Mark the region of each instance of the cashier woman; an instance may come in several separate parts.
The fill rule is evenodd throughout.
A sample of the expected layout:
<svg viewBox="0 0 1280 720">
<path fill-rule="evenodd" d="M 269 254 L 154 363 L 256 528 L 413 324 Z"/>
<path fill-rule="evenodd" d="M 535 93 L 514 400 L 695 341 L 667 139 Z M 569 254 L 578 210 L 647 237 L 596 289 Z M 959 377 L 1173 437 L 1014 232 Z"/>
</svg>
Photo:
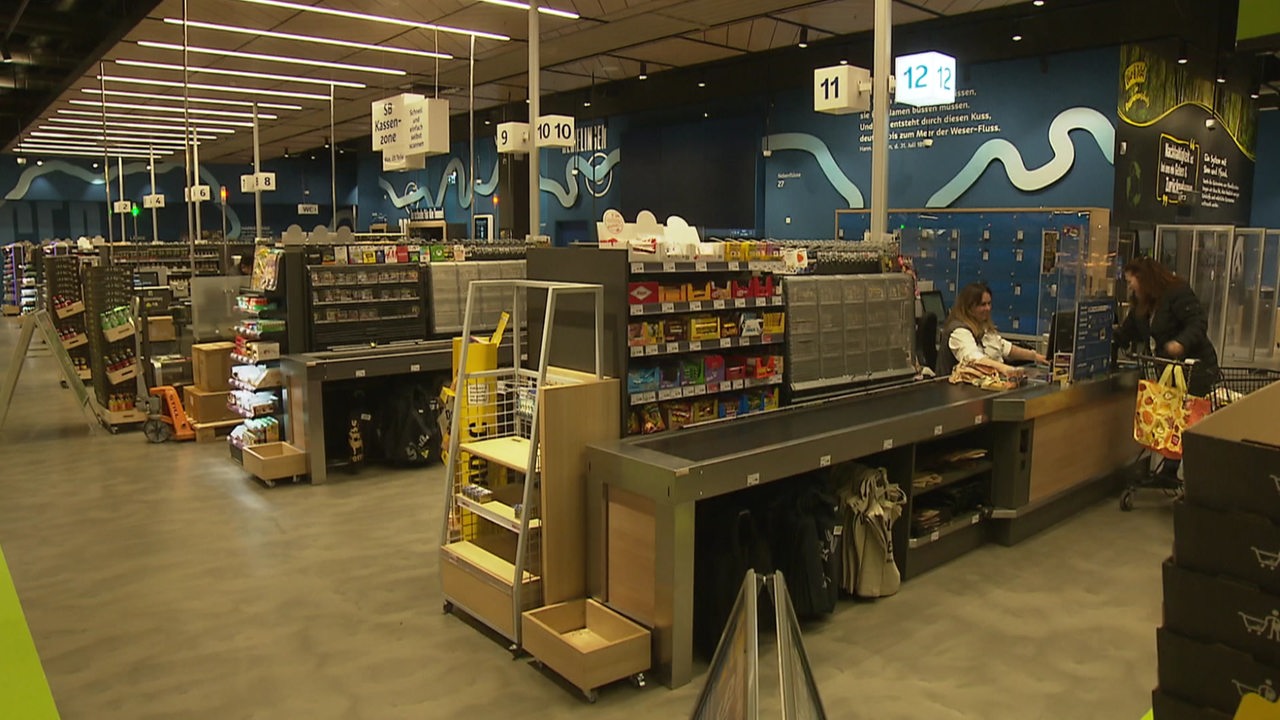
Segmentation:
<svg viewBox="0 0 1280 720">
<path fill-rule="evenodd" d="M 961 290 L 942 330 L 938 359 L 938 375 L 949 375 L 956 365 L 984 358 L 995 361 L 1003 372 L 1015 374 L 1020 371 L 1006 364 L 1007 360 L 1043 363 L 1047 362 L 1044 356 L 1031 350 L 1015 346 L 1000 336 L 991 320 L 992 294 L 986 283 L 971 283 Z"/>
</svg>

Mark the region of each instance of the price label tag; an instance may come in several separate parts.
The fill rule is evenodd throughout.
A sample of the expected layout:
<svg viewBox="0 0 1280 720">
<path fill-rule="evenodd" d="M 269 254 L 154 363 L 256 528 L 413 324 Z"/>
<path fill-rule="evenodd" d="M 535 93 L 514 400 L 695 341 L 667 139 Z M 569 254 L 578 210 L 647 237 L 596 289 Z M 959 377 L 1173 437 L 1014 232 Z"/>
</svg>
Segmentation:
<svg viewBox="0 0 1280 720">
<path fill-rule="evenodd" d="M 937 541 L 941 536 L 939 531 L 933 531 L 930 536 L 930 542 Z"/>
<path fill-rule="evenodd" d="M 820 457 L 819 463 L 820 467 L 827 467 L 831 465 L 832 460 L 831 455 L 827 454 Z"/>
<path fill-rule="evenodd" d="M 985 415 L 979 414 L 974 417 L 974 425 L 981 425 L 985 419 Z"/>
<path fill-rule="evenodd" d="M 933 434 L 934 436 L 938 436 L 942 435 L 943 431 L 943 425 L 937 425 L 934 427 Z"/>
<path fill-rule="evenodd" d="M 719 342 L 720 348 L 729 348 L 733 346 L 733 342 L 732 338 L 722 338 Z"/>
<path fill-rule="evenodd" d="M 421 364 L 415 363 L 410 365 L 410 371 L 415 373 L 421 371 Z"/>
<path fill-rule="evenodd" d="M 760 473 L 756 472 L 748 475 L 747 474 L 746 481 L 747 486 L 754 486 L 760 484 Z"/>
<path fill-rule="evenodd" d="M 761 335 L 761 344 L 771 344 L 773 341 L 773 337 L 770 335 Z"/>
<path fill-rule="evenodd" d="M 366 369 L 356 369 L 354 375 L 358 378 L 366 377 L 367 373 Z"/>
<path fill-rule="evenodd" d="M 745 388 L 745 380 L 739 379 L 733 381 L 733 389 L 737 390 Z"/>
<path fill-rule="evenodd" d="M 957 259 L 957 251 L 953 249 L 950 252 L 950 260 L 954 260 L 953 261 Z"/>
<path fill-rule="evenodd" d="M 703 341 L 690 341 L 689 346 L 690 351 L 698 351 L 703 349 Z"/>
<path fill-rule="evenodd" d="M 690 301 L 689 306 L 690 310 L 695 311 L 699 311 L 703 309 L 703 303 L 700 301 Z"/>
<path fill-rule="evenodd" d="M 676 269 L 676 262 L 663 262 L 663 272 L 674 272 Z"/>
<path fill-rule="evenodd" d="M 645 348 L 637 346 L 630 348 L 630 357 L 637 357 L 643 355 Z"/>
<path fill-rule="evenodd" d="M 658 346 L 654 345 L 644 346 L 644 355 L 649 356 L 658 354 Z"/>
<path fill-rule="evenodd" d="M 980 515 L 976 514 L 971 517 L 971 525 L 976 525 L 980 520 Z"/>
<path fill-rule="evenodd" d="M 720 387 L 719 383 L 712 383 L 705 386 L 707 394 L 712 394 L 720 392 Z"/>
<path fill-rule="evenodd" d="M 695 262 L 695 270 L 698 272 L 703 272 L 707 271 L 707 263 L 703 261 L 698 261 L 700 262 Z"/>
<path fill-rule="evenodd" d="M 678 399 L 683 396 L 681 388 L 672 388 L 658 391 L 658 400 L 664 400 Z"/>
<path fill-rule="evenodd" d="M 631 263 L 631 273 L 642 273 L 644 270 L 644 263 Z"/>
<path fill-rule="evenodd" d="M 674 303 L 666 302 L 667 303 L 662 303 L 661 310 L 665 313 L 670 313 L 675 311 Z"/>
<path fill-rule="evenodd" d="M 643 314 L 643 307 L 637 304 L 633 304 L 629 306 L 629 311 L 630 315 L 634 316 Z"/>
<path fill-rule="evenodd" d="M 894 448 L 894 440 L 891 438 L 883 441 L 882 446 L 883 450 L 888 450 Z"/>
<path fill-rule="evenodd" d="M 734 300 L 734 306 L 739 308 L 746 307 L 747 300 L 740 298 Z"/>
<path fill-rule="evenodd" d="M 713 303 L 713 309 L 725 309 L 725 300 L 714 300 Z"/>
<path fill-rule="evenodd" d="M 668 343 L 666 346 L 666 353 L 675 353 L 679 351 L 679 343 Z"/>
</svg>

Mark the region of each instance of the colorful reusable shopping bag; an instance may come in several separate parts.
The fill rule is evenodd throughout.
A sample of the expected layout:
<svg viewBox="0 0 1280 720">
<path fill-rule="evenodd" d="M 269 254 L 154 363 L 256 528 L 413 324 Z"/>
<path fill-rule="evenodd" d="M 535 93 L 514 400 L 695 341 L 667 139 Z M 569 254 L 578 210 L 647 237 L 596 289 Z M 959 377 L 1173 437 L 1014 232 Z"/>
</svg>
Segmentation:
<svg viewBox="0 0 1280 720">
<path fill-rule="evenodd" d="M 1210 412 L 1209 399 L 1187 395 L 1185 375 L 1180 365 L 1170 364 L 1163 371 L 1158 381 L 1140 380 L 1134 424 L 1134 439 L 1143 446 L 1149 448 L 1167 458 L 1176 460 L 1182 458 L 1182 432 Z"/>
</svg>

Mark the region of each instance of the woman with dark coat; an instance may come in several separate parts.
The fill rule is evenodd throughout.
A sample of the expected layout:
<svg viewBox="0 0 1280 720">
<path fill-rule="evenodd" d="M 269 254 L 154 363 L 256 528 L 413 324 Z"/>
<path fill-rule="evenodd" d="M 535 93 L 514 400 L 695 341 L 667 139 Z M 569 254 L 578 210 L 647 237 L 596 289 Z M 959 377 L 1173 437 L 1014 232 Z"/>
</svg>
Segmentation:
<svg viewBox="0 0 1280 720">
<path fill-rule="evenodd" d="M 1116 339 L 1122 347 L 1136 343 L 1140 345 L 1140 353 L 1171 359 L 1196 361 L 1187 379 L 1189 393 L 1198 396 L 1209 396 L 1218 377 L 1218 358 L 1208 335 L 1208 319 L 1206 311 L 1188 284 L 1151 258 L 1140 257 L 1125 265 L 1123 271 L 1131 296 L 1130 312 L 1117 332 Z"/>
<path fill-rule="evenodd" d="M 1195 361 L 1187 377 L 1188 393 L 1198 396 L 1209 396 L 1219 375 L 1217 354 L 1208 337 L 1208 319 L 1206 311 L 1188 284 L 1151 258 L 1140 257 L 1125 265 L 1123 271 L 1131 296 L 1130 312 L 1116 334 L 1116 339 L 1122 348 L 1135 343 L 1140 345 L 1140 353 L 1170 359 Z M 1157 478 L 1171 487 L 1179 487 L 1178 471 L 1181 464 L 1179 460 L 1163 460 Z"/>
</svg>

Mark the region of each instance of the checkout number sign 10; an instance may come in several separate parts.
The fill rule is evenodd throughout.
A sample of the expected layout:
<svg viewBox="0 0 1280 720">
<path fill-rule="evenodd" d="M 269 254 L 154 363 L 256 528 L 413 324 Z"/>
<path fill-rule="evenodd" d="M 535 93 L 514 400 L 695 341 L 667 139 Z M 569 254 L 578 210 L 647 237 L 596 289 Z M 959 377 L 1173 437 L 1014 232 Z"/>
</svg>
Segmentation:
<svg viewBox="0 0 1280 720">
<path fill-rule="evenodd" d="M 541 147 L 552 147 L 569 148 L 573 147 L 575 136 L 575 125 L 573 117 L 553 115 L 540 117 L 536 130 L 536 146 Z"/>
</svg>

